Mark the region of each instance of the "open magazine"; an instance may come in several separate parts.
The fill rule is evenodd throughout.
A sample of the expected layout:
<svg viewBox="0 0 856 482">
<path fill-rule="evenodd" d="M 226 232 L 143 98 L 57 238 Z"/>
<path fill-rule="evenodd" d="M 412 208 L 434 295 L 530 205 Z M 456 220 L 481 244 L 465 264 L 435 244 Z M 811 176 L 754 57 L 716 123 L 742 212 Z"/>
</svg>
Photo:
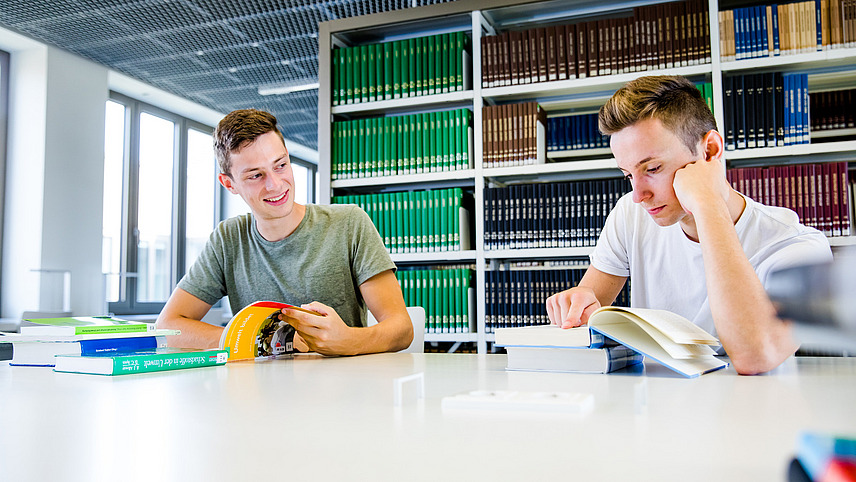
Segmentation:
<svg viewBox="0 0 856 482">
<path fill-rule="evenodd" d="M 282 308 L 288 308 L 318 315 L 319 313 L 283 303 L 268 301 L 258 301 L 244 308 L 234 315 L 224 329 L 218 346 L 229 350 L 229 356 L 228 361 L 251 360 L 267 357 L 290 354 L 294 352 L 293 342 L 295 333 L 294 328 L 280 318 L 286 319 L 284 315 L 280 316 Z"/>
</svg>

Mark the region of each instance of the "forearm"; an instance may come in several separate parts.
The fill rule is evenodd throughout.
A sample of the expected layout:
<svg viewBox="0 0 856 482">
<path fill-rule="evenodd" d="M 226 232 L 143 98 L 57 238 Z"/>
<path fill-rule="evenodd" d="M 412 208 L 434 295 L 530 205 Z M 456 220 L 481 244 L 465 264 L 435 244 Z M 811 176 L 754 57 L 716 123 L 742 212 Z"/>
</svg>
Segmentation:
<svg viewBox="0 0 856 482">
<path fill-rule="evenodd" d="M 411 321 L 405 310 L 404 314 L 396 314 L 372 326 L 363 328 L 353 328 L 355 339 L 352 345 L 354 355 L 361 354 L 385 352 L 393 352 L 405 349 L 409 346 L 413 339 L 413 329 Z"/>
<path fill-rule="evenodd" d="M 168 345 L 173 347 L 194 348 L 213 348 L 219 346 L 219 341 L 223 328 L 190 318 L 177 315 L 172 315 L 168 313 L 161 313 L 157 321 L 157 328 L 181 330 L 181 334 L 177 336 L 171 336 L 167 337 Z"/>
<path fill-rule="evenodd" d="M 696 213 L 695 219 L 704 262 L 710 308 L 718 335 L 736 370 L 742 374 L 755 374 L 773 369 L 794 353 L 797 347 L 792 338 L 789 326 L 776 317 L 775 309 L 745 254 L 734 229 L 733 221 L 725 207 L 712 205 L 702 212 Z"/>
</svg>

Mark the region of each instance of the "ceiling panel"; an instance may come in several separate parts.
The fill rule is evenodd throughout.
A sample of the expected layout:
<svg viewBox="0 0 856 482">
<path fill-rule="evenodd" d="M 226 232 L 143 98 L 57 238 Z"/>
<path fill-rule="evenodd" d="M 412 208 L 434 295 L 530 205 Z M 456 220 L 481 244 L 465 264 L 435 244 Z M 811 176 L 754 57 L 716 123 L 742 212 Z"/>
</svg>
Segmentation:
<svg viewBox="0 0 856 482">
<path fill-rule="evenodd" d="M 317 90 L 270 96 L 259 96 L 258 88 L 297 79 L 317 81 L 317 24 L 323 21 L 445 2 L 445 0 L 337 0 L 331 1 L 287 0 L 1 0 L 0 5 L 0 24 L 45 42 L 65 49 L 170 92 L 224 113 L 240 108 L 254 107 L 268 110 L 279 118 L 285 136 L 317 150 Z"/>
</svg>

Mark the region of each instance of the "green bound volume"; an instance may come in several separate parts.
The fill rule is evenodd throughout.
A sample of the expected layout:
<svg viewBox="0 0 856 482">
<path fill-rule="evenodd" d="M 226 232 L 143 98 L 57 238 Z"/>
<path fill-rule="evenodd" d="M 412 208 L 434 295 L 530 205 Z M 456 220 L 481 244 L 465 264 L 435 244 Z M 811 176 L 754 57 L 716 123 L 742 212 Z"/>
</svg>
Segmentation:
<svg viewBox="0 0 856 482">
<path fill-rule="evenodd" d="M 354 52 L 354 48 L 346 48 L 344 53 L 345 63 L 345 82 L 344 86 L 345 90 L 345 103 L 350 104 L 354 103 Z"/>
<path fill-rule="evenodd" d="M 383 74 L 385 62 L 384 57 L 384 49 L 383 44 L 374 44 L 373 46 L 375 53 L 375 63 L 374 61 L 375 77 L 376 100 L 380 101 L 384 100 L 384 74 Z"/>
<path fill-rule="evenodd" d="M 408 62 L 408 84 L 407 86 L 408 96 L 411 97 L 418 95 L 416 88 L 416 64 L 418 59 L 416 57 L 416 49 L 415 47 L 416 43 L 415 39 L 407 39 L 407 46 L 409 55 Z"/>
<path fill-rule="evenodd" d="M 438 37 L 437 63 L 439 68 L 437 74 L 439 75 L 437 80 L 440 84 L 437 91 L 444 93 L 449 92 L 449 63 L 448 59 L 449 55 L 449 38 L 448 34 L 443 34 Z"/>
<path fill-rule="evenodd" d="M 428 94 L 431 95 L 437 93 L 435 80 L 436 66 L 435 60 L 436 40 L 435 36 L 427 37 L 427 48 L 426 57 L 427 69 L 426 73 L 428 85 Z"/>
<path fill-rule="evenodd" d="M 401 84 L 402 80 L 401 75 L 401 65 L 402 61 L 401 42 L 397 41 L 392 43 L 392 57 L 393 61 L 392 68 L 392 79 L 393 77 L 392 88 L 393 98 L 396 99 L 401 98 Z"/>
<path fill-rule="evenodd" d="M 163 371 L 211 366 L 225 364 L 228 358 L 228 350 L 224 349 L 198 350 L 193 349 L 161 348 L 156 350 L 117 354 L 113 351 L 102 355 L 56 355 L 54 371 L 65 372 L 106 375 L 116 375 Z"/>
<path fill-rule="evenodd" d="M 427 294 L 427 301 L 426 310 L 428 313 L 427 317 L 429 321 L 429 333 L 438 333 L 437 329 L 438 325 L 436 318 L 436 277 L 434 276 L 435 272 L 432 270 L 428 270 L 424 273 L 426 274 Z"/>
<path fill-rule="evenodd" d="M 415 173 L 421 173 L 424 165 L 424 153 L 425 147 L 423 140 L 423 125 L 421 119 L 425 114 L 416 114 L 408 117 L 409 122 L 412 124 L 415 130 L 415 167 L 414 169 Z"/>
<path fill-rule="evenodd" d="M 454 136 L 452 135 L 452 123 L 451 121 L 452 111 L 444 111 L 442 114 L 442 144 L 443 148 L 442 171 L 449 171 L 452 165 L 453 147 Z"/>
<path fill-rule="evenodd" d="M 367 72 L 366 77 L 366 81 L 368 92 L 368 101 L 372 102 L 377 100 L 376 94 L 377 90 L 376 87 L 377 82 L 376 75 L 376 68 L 375 64 L 376 60 L 375 55 L 376 51 L 374 45 L 367 45 L 366 48 L 366 66 Z"/>
<path fill-rule="evenodd" d="M 359 47 L 358 65 L 359 73 L 360 71 L 358 89 L 360 102 L 368 102 L 368 46 L 364 45 Z M 355 91 L 355 97 L 357 97 L 357 91 Z"/>
<path fill-rule="evenodd" d="M 395 211 L 393 214 L 395 217 L 395 239 L 394 248 L 396 253 L 403 253 L 404 251 L 403 247 L 404 239 L 403 233 L 405 228 L 403 213 L 404 204 L 403 201 L 404 192 L 397 192 L 392 194 L 394 199 Z"/>
<path fill-rule="evenodd" d="M 384 100 L 389 100 L 393 98 L 393 70 L 394 64 L 392 44 L 389 42 L 382 44 L 384 63 L 383 74 Z"/>
<path fill-rule="evenodd" d="M 410 97 L 410 75 L 411 51 L 409 45 L 408 40 L 402 40 L 396 43 L 400 44 L 401 54 L 401 63 L 400 67 L 401 71 L 401 97 Z"/>
<path fill-rule="evenodd" d="M 422 60 L 424 56 L 423 52 L 423 48 L 425 37 L 415 38 L 414 52 L 415 52 L 414 60 L 415 66 L 415 84 L 414 91 L 415 95 L 424 95 L 423 88 L 423 62 Z"/>
<path fill-rule="evenodd" d="M 444 251 L 448 250 L 448 238 L 449 226 L 452 220 L 447 215 L 448 211 L 449 199 L 448 199 L 450 191 L 449 189 L 445 189 L 438 191 L 438 195 L 440 204 L 439 215 L 440 233 L 439 231 L 438 248 L 439 251 Z"/>
</svg>

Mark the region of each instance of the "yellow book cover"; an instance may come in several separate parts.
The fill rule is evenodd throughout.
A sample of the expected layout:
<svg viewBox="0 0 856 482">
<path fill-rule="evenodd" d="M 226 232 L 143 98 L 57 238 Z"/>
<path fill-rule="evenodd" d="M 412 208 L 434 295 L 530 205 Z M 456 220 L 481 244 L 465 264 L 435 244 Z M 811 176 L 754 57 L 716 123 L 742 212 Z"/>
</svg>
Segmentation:
<svg viewBox="0 0 856 482">
<path fill-rule="evenodd" d="M 295 329 L 284 320 L 288 318 L 280 314 L 283 307 L 318 315 L 319 313 L 283 303 L 268 301 L 258 301 L 240 310 L 228 323 L 221 336 L 219 346 L 229 351 L 228 362 L 243 360 L 253 360 L 260 357 L 268 357 L 294 353 L 293 341 L 295 333 Z"/>
</svg>

